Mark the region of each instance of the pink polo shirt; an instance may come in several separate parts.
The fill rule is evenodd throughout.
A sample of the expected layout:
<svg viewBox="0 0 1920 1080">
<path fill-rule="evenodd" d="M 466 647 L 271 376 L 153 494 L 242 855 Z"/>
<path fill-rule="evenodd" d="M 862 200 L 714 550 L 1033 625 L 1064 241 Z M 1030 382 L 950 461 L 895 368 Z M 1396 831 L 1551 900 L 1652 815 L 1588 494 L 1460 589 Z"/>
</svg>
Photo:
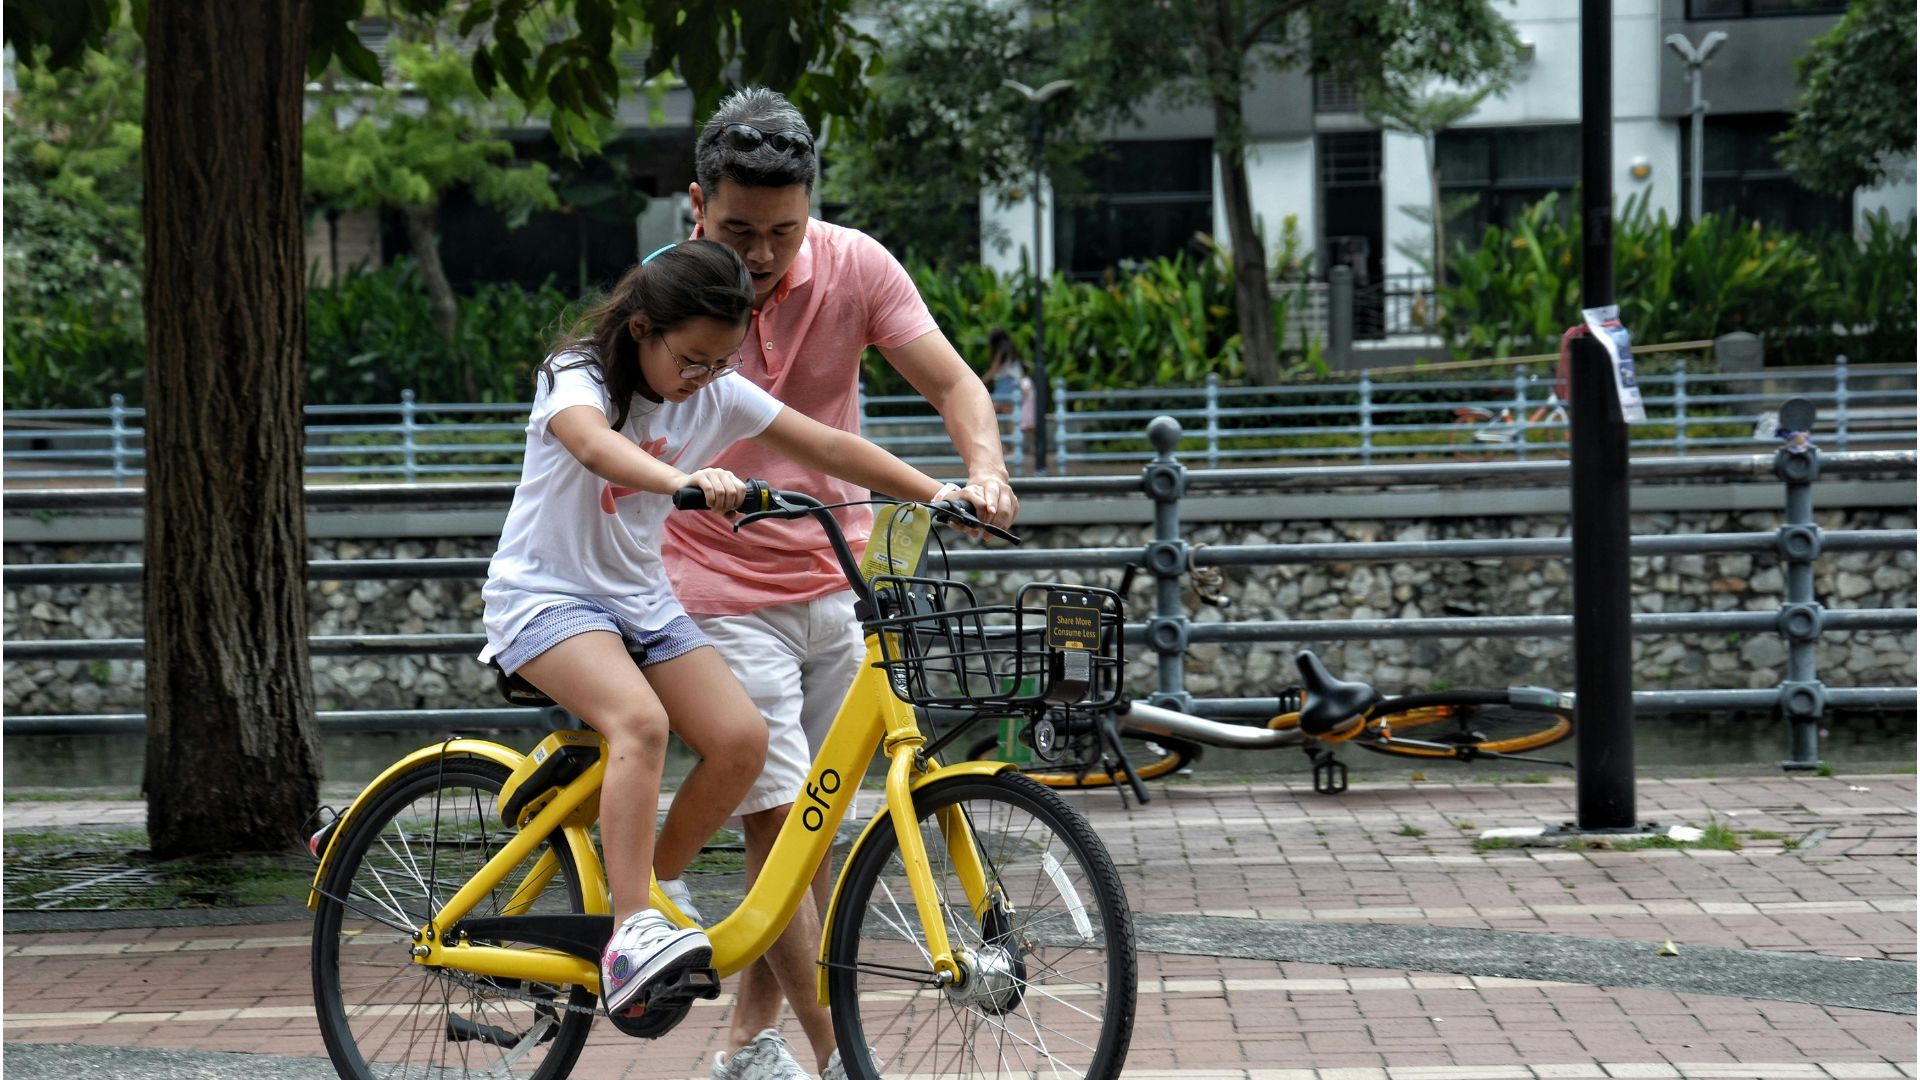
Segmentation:
<svg viewBox="0 0 1920 1080">
<path fill-rule="evenodd" d="M 890 350 L 938 329 L 917 289 L 901 264 L 874 239 L 856 230 L 810 219 L 799 253 L 766 303 L 754 314 L 743 349 L 744 365 L 736 376 L 752 380 L 785 405 L 829 426 L 859 434 L 858 385 L 860 356 L 868 345 Z M 687 610 L 702 614 L 744 614 L 767 606 L 810 600 L 848 587 L 818 523 L 762 521 L 736 533 L 724 516 L 704 513 L 675 513 L 668 517 L 663 553 L 674 591 Z M 869 498 L 867 490 L 805 468 L 751 441 L 739 441 L 710 463 L 744 478 L 763 478 L 777 487 L 807 491 L 827 503 Z M 834 511 L 857 557 L 871 529 L 872 509 L 861 505 Z"/>
</svg>

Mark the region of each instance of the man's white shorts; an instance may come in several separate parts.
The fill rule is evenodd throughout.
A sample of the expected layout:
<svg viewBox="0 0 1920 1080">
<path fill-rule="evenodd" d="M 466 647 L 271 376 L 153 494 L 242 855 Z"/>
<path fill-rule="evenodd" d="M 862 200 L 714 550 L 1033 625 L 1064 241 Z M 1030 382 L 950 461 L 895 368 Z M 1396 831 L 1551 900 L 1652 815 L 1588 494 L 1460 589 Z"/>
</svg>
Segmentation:
<svg viewBox="0 0 1920 1080">
<path fill-rule="evenodd" d="M 743 816 L 794 802 L 817 749 L 825 737 L 860 666 L 864 647 L 850 589 L 809 601 L 771 606 L 746 615 L 692 615 L 742 684 L 769 724 L 769 746 L 763 772 L 737 811 Z"/>
</svg>

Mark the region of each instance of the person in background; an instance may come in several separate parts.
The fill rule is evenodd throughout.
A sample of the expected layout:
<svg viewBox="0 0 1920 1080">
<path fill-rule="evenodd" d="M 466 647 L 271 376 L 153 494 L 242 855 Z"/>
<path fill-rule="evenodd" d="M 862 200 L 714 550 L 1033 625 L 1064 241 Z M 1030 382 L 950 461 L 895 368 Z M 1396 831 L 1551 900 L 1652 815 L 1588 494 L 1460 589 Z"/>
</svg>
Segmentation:
<svg viewBox="0 0 1920 1080">
<path fill-rule="evenodd" d="M 1011 335 L 1002 327 L 995 327 L 989 334 L 990 363 L 984 378 L 993 396 L 996 411 L 1003 415 L 1014 414 L 1016 391 L 1018 398 L 1017 426 L 1021 436 L 1021 448 L 1026 460 L 1032 461 L 1036 419 L 1036 403 L 1034 383 L 1018 353 Z"/>
</svg>

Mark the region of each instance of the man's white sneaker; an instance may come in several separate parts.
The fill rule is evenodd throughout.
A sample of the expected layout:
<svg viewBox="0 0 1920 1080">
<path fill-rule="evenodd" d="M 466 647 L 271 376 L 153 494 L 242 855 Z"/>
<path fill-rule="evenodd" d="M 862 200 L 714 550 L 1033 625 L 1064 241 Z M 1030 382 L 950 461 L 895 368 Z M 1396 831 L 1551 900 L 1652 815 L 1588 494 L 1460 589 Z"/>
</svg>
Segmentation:
<svg viewBox="0 0 1920 1080">
<path fill-rule="evenodd" d="M 674 906 L 692 922 L 699 925 L 705 925 L 705 921 L 691 897 L 690 890 L 682 878 L 658 880 L 661 890 Z"/>
<path fill-rule="evenodd" d="M 768 1028 L 761 1031 L 746 1045 L 730 1056 L 717 1051 L 711 1073 L 712 1080 L 811 1080 L 810 1076 L 794 1058 L 786 1042 L 776 1029 Z"/>
<path fill-rule="evenodd" d="M 621 1014 L 638 999 L 647 986 L 663 978 L 675 975 L 688 968 L 706 966 L 711 958 L 711 942 L 700 930 L 679 928 L 657 910 L 643 909 L 628 918 L 617 928 L 604 951 L 601 963 L 602 999 L 609 1014 Z"/>
</svg>

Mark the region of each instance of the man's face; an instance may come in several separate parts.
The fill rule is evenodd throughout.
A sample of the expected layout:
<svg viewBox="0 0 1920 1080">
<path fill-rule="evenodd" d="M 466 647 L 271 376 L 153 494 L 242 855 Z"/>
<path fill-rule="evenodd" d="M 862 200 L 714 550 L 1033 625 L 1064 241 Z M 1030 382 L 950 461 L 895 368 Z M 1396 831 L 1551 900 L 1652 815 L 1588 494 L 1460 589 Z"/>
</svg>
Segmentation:
<svg viewBox="0 0 1920 1080">
<path fill-rule="evenodd" d="M 693 212 L 706 237 L 726 244 L 740 254 L 753 278 L 756 307 L 770 296 L 797 255 L 805 235 L 809 211 L 809 194 L 806 186 L 797 184 L 780 187 L 746 186 L 722 181 L 708 194 L 696 182 L 690 189 Z"/>
</svg>

